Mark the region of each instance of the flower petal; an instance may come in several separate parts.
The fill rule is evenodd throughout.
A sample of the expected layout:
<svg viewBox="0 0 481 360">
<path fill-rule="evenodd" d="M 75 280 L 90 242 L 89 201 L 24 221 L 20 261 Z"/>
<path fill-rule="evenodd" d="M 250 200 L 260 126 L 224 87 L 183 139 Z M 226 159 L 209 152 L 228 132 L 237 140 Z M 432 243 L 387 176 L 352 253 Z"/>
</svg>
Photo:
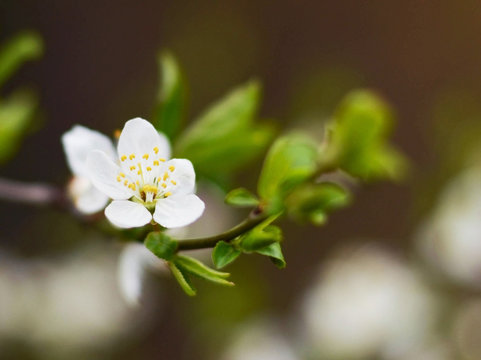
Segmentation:
<svg viewBox="0 0 481 360">
<path fill-rule="evenodd" d="M 116 226 L 121 228 L 125 228 L 140 227 L 145 225 L 151 221 L 152 217 L 151 213 L 141 204 L 126 200 L 120 200 L 118 201 L 113 201 L 105 210 L 105 214 L 109 221 Z"/>
<path fill-rule="evenodd" d="M 87 158 L 87 168 L 88 176 L 96 188 L 103 193 L 113 199 L 118 200 L 124 200 L 130 198 L 135 193 L 121 183 L 117 181 L 117 177 L 119 176 L 120 170 L 119 166 L 114 163 L 106 154 L 99 150 L 95 150 L 90 152 Z"/>
<path fill-rule="evenodd" d="M 164 175 L 165 192 L 170 192 L 175 195 L 183 195 L 192 194 L 195 189 L 195 181 L 196 177 L 194 169 L 192 164 L 189 160 L 185 159 L 172 159 L 163 165 L 164 168 L 161 174 L 167 174 L 168 177 Z"/>
<path fill-rule="evenodd" d="M 143 244 L 135 243 L 130 243 L 125 246 L 120 255 L 118 266 L 118 281 L 121 292 L 125 299 L 130 305 L 135 306 L 139 304 L 142 293 L 143 284 L 147 268 L 160 268 L 163 262 L 147 249 Z"/>
<path fill-rule="evenodd" d="M 120 136 L 118 146 L 118 153 L 120 157 L 125 156 L 129 159 L 129 155 L 133 154 L 141 158 L 136 158 L 134 162 L 141 161 L 144 154 L 148 154 L 149 157 L 162 158 L 170 158 L 171 151 L 169 142 L 165 135 L 159 133 L 150 122 L 140 118 L 134 118 L 134 119 L 127 121 Z"/>
<path fill-rule="evenodd" d="M 156 222 L 167 228 L 175 228 L 185 226 L 197 220 L 203 213 L 205 206 L 204 202 L 194 194 L 185 195 L 171 196 L 157 201 L 155 211 L 153 217 Z"/>
<path fill-rule="evenodd" d="M 73 173 L 80 176 L 87 176 L 86 162 L 88 154 L 92 150 L 102 150 L 107 156 L 113 160 L 116 158 L 116 152 L 111 140 L 106 136 L 98 132 L 79 125 L 76 125 L 70 130 L 64 133 L 61 138 L 68 165 Z"/>
<path fill-rule="evenodd" d="M 74 179 L 69 187 L 72 191 L 71 192 L 73 199 L 74 205 L 79 211 L 85 214 L 92 214 L 100 211 L 105 208 L 109 200 L 108 196 L 107 196 L 94 187 L 92 183 L 87 179 L 85 179 L 88 183 L 87 187 L 76 193 L 74 188 L 76 179 Z M 85 178 L 83 178 L 79 181 L 81 181 Z"/>
</svg>

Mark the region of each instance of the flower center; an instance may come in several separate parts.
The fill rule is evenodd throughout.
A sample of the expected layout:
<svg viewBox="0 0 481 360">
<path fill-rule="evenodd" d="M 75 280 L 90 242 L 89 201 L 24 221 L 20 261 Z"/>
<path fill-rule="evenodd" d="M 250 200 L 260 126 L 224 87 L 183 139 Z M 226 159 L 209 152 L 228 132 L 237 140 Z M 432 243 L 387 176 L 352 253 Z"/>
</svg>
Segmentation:
<svg viewBox="0 0 481 360">
<path fill-rule="evenodd" d="M 158 148 L 154 147 L 151 152 L 143 154 L 120 154 L 121 169 L 125 170 L 119 172 L 116 179 L 121 184 L 134 192 L 134 197 L 141 201 L 146 205 L 151 204 L 161 198 L 169 197 L 172 193 L 177 184 L 175 180 L 175 168 L 173 165 L 167 166 L 166 159 L 158 157 Z"/>
</svg>

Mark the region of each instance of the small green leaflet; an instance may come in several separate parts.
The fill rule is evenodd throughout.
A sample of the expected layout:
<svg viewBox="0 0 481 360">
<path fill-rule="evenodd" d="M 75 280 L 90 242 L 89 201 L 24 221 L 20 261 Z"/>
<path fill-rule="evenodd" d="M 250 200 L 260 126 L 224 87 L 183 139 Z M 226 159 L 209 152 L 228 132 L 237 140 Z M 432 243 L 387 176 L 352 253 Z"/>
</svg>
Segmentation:
<svg viewBox="0 0 481 360">
<path fill-rule="evenodd" d="M 169 236 L 162 232 L 150 232 L 146 237 L 144 241 L 145 246 L 154 254 L 158 257 L 165 260 L 171 260 L 175 253 L 177 249 L 178 243 L 170 238 Z"/>
<path fill-rule="evenodd" d="M 218 268 L 222 268 L 236 260 L 241 253 L 241 251 L 237 249 L 233 245 L 223 241 L 219 241 L 216 245 L 212 253 L 212 258 L 214 265 Z"/>
<path fill-rule="evenodd" d="M 227 194 L 225 198 L 225 202 L 230 205 L 240 207 L 254 207 L 258 205 L 259 201 L 256 196 L 249 191 L 243 188 L 238 188 L 231 191 Z"/>
</svg>

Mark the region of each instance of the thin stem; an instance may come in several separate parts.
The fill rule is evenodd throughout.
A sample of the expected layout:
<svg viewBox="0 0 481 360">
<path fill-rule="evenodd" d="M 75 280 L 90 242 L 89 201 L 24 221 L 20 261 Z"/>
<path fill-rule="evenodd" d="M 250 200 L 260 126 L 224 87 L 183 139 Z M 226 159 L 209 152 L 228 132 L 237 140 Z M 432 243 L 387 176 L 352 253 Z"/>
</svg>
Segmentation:
<svg viewBox="0 0 481 360">
<path fill-rule="evenodd" d="M 28 183 L 0 178 L 0 200 L 40 206 L 52 206 L 64 209 L 69 207 L 69 202 L 63 189 L 51 185 L 40 183 Z"/>
<path fill-rule="evenodd" d="M 268 217 L 261 211 L 257 209 L 251 213 L 249 217 L 239 224 L 227 231 L 223 233 L 214 236 L 198 238 L 188 239 L 179 241 L 178 251 L 211 248 L 215 247 L 216 244 L 221 241 L 229 242 L 241 235 L 252 229 L 266 219 Z"/>
</svg>

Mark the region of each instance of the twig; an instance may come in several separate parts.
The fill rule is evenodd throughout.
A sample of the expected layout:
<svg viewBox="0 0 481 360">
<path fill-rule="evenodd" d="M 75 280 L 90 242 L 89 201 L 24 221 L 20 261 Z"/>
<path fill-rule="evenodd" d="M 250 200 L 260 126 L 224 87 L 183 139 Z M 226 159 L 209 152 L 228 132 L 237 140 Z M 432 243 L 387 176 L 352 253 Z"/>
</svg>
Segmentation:
<svg viewBox="0 0 481 360">
<path fill-rule="evenodd" d="M 46 184 L 40 183 L 28 183 L 0 178 L 0 200 L 1 200 L 38 206 L 51 206 L 62 209 L 70 209 L 70 203 L 63 189 L 61 188 Z"/>
</svg>

